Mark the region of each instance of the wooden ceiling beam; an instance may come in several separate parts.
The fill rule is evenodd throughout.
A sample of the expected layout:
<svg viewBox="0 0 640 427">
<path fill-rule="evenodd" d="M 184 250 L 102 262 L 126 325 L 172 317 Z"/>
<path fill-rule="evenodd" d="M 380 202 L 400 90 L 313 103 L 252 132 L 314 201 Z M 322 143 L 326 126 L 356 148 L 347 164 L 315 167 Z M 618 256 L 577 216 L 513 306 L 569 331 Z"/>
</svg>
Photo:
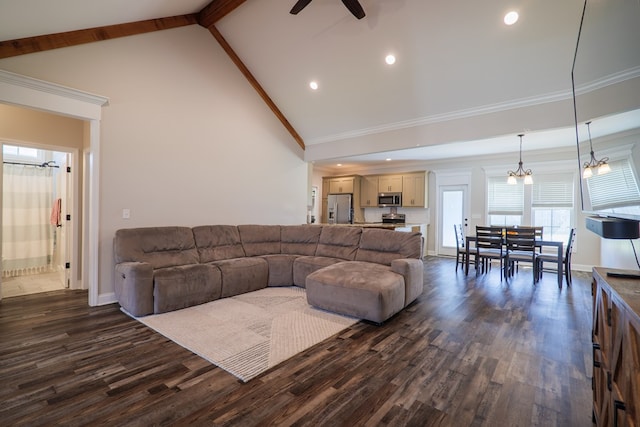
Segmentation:
<svg viewBox="0 0 640 427">
<path fill-rule="evenodd" d="M 212 0 L 209 4 L 202 9 L 198 14 L 198 23 L 207 29 L 247 0 Z"/>
<path fill-rule="evenodd" d="M 197 14 L 189 14 L 176 16 L 100 27 L 24 38 L 4 41 L 0 41 L 0 59 L 10 57 L 83 44 L 139 34 L 184 26 L 197 24 Z"/>
<path fill-rule="evenodd" d="M 214 25 L 210 25 L 208 29 L 224 50 L 263 100 L 276 116 L 303 150 L 306 148 L 303 140 L 284 115 L 245 65 Z"/>
</svg>

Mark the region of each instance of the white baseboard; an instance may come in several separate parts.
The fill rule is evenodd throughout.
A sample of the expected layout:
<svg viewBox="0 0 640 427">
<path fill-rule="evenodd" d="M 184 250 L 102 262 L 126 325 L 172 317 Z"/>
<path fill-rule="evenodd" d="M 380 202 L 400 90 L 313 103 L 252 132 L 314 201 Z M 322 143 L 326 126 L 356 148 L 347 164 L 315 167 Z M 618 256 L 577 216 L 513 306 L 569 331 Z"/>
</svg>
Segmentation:
<svg viewBox="0 0 640 427">
<path fill-rule="evenodd" d="M 115 303 L 117 302 L 117 297 L 116 299 L 115 293 L 111 292 L 112 293 L 100 294 L 98 297 L 98 305 L 105 305 Z"/>
</svg>

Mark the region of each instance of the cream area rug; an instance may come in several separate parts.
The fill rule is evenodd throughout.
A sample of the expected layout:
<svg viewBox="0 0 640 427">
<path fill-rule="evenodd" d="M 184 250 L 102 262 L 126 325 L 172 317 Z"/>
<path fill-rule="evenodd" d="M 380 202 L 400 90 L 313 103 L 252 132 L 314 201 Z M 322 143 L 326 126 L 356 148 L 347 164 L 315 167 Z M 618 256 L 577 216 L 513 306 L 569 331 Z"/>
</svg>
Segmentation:
<svg viewBox="0 0 640 427">
<path fill-rule="evenodd" d="M 164 336 L 222 368 L 245 382 L 298 353 L 358 322 L 359 319 L 339 315 L 314 308 L 307 303 L 305 289 L 296 287 L 271 287 L 256 291 L 214 301 L 204 304 L 162 314 L 144 316 L 135 318 Z"/>
</svg>

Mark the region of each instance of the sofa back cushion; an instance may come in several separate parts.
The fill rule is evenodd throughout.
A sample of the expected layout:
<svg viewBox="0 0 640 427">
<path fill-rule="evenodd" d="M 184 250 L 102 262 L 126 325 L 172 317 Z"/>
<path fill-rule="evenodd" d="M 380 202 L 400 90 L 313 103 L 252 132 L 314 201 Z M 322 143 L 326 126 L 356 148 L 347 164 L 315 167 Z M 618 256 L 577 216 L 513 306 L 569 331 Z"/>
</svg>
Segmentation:
<svg viewBox="0 0 640 427">
<path fill-rule="evenodd" d="M 122 229 L 116 231 L 114 242 L 114 249 L 115 263 L 130 262 L 145 262 L 150 264 L 154 269 L 199 263 L 199 259 L 192 230 L 188 227 L 168 226 L 166 227 L 153 227 Z"/>
<path fill-rule="evenodd" d="M 245 257 L 245 253 L 241 243 L 239 232 L 237 226 L 227 225 L 208 225 L 204 226 L 198 226 L 193 228 L 193 232 L 201 263 L 205 263 L 222 260 Z"/>
<path fill-rule="evenodd" d="M 373 262 L 381 264 L 390 265 L 394 259 L 409 258 L 416 258 L 421 259 L 422 255 L 422 234 L 418 232 L 411 233 L 380 229 L 370 228 L 372 229 L 363 229 L 358 251 L 355 260 L 360 261 Z"/>
<path fill-rule="evenodd" d="M 354 227 L 333 225 L 323 226 L 320 235 L 316 256 L 332 257 L 347 260 L 354 260 L 355 258 L 362 231 L 361 227 Z"/>
<path fill-rule="evenodd" d="M 238 228 L 241 240 L 246 256 L 257 256 L 273 254 L 280 254 L 281 246 L 281 225 L 239 225 Z"/>
<path fill-rule="evenodd" d="M 310 256 L 315 255 L 322 227 L 315 225 L 287 225 L 285 226 L 281 226 L 281 253 L 284 254 L 303 255 Z"/>
</svg>

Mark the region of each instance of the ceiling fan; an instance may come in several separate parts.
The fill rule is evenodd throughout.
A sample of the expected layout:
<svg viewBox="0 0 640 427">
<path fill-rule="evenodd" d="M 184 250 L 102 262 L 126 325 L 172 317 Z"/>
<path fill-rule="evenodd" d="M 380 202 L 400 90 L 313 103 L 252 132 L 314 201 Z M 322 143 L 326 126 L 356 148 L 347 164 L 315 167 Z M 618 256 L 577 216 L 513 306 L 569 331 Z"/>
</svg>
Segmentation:
<svg viewBox="0 0 640 427">
<path fill-rule="evenodd" d="M 346 7 L 357 19 L 361 19 L 365 17 L 365 13 L 363 9 L 358 0 L 341 0 Z M 309 4 L 312 0 L 298 0 L 290 11 L 290 13 L 296 15 Z"/>
</svg>

